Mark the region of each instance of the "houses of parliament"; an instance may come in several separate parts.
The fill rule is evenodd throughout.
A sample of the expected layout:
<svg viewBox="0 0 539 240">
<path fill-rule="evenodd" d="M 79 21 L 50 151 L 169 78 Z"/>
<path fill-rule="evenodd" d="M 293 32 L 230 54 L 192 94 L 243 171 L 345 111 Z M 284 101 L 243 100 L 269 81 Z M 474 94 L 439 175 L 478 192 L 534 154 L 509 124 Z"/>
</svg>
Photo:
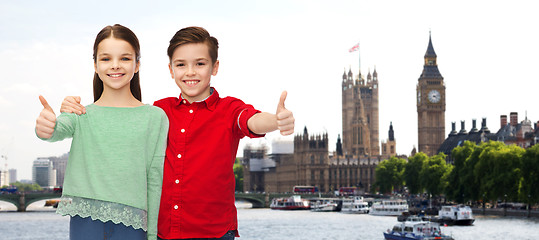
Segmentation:
<svg viewBox="0 0 539 240">
<path fill-rule="evenodd" d="M 328 133 L 309 133 L 307 127 L 293 138 L 293 149 L 274 141 L 271 154 L 263 147 L 256 148 L 248 146 L 244 147 L 242 163 L 244 170 L 244 191 L 257 192 L 291 192 L 294 186 L 317 186 L 320 192 L 328 192 L 336 190 L 342 187 L 358 187 L 364 191 L 369 191 L 375 180 L 375 167 L 382 161 L 396 155 L 396 141 L 392 124 L 390 124 L 386 140 L 380 142 L 379 131 L 379 81 L 376 69 L 365 76 L 358 72 L 355 76 L 351 69 L 343 73 L 341 82 L 342 100 L 342 136 L 338 136 L 334 153 L 329 151 Z M 417 84 L 418 138 L 419 150 L 432 156 L 444 140 L 445 89 L 442 77 L 437 68 L 436 55 L 429 35 L 429 44 L 426 51 L 424 68 Z"/>
</svg>

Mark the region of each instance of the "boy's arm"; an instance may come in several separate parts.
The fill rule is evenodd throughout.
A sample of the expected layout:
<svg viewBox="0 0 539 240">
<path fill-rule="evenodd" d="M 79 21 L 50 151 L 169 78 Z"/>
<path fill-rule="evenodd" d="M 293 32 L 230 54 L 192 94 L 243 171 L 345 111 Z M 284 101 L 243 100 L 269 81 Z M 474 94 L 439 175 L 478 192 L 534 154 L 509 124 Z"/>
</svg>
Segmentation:
<svg viewBox="0 0 539 240">
<path fill-rule="evenodd" d="M 60 112 L 73 113 L 75 113 L 79 115 L 87 113 L 85 108 L 81 103 L 80 105 L 81 100 L 81 96 L 68 96 L 63 99 L 61 107 Z"/>
<path fill-rule="evenodd" d="M 256 134 L 263 134 L 279 129 L 281 134 L 285 136 L 294 133 L 294 124 L 295 120 L 293 116 L 292 112 L 285 108 L 284 104 L 287 94 L 285 90 L 281 95 L 279 103 L 277 109 L 276 114 L 266 113 L 267 112 L 258 113 L 252 116 L 247 122 L 250 131 Z"/>
</svg>

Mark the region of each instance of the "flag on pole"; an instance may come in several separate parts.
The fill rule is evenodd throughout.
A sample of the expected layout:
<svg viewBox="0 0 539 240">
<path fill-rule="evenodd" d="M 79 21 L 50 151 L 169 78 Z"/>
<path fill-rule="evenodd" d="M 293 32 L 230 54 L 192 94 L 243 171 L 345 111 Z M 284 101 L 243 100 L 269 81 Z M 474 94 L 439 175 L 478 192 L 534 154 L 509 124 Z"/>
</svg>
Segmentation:
<svg viewBox="0 0 539 240">
<path fill-rule="evenodd" d="M 359 43 L 358 43 L 351 48 L 349 50 L 350 53 L 355 51 L 359 50 Z"/>
</svg>

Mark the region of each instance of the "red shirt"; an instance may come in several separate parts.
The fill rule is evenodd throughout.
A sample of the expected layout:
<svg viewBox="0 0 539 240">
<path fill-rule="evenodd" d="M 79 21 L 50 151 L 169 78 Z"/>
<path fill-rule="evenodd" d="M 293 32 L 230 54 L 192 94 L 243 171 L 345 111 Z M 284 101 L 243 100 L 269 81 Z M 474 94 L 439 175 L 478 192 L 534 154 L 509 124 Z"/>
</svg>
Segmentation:
<svg viewBox="0 0 539 240">
<path fill-rule="evenodd" d="M 158 236 L 164 239 L 199 238 L 217 238 L 223 236 L 228 230 L 237 230 L 237 214 L 235 206 L 235 180 L 233 169 L 239 142 L 244 136 L 255 137 L 262 137 L 249 131 L 247 124 L 247 120 L 256 113 L 261 112 L 233 97 L 220 98 L 215 89 L 210 97 L 201 102 L 190 103 L 186 100 L 173 97 L 162 99 L 157 101 L 153 104 L 163 109 L 167 115 L 170 123 L 164 170 L 162 191 L 158 223 Z"/>
</svg>

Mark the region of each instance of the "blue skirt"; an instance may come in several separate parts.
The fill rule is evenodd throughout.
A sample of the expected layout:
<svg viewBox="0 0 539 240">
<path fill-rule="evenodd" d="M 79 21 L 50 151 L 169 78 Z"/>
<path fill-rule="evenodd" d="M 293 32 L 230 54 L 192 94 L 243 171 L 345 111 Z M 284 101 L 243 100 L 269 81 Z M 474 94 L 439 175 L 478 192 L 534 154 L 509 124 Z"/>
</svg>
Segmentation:
<svg viewBox="0 0 539 240">
<path fill-rule="evenodd" d="M 115 224 L 111 221 L 104 222 L 97 220 L 93 220 L 89 217 L 85 218 L 82 218 L 78 216 L 70 217 L 70 229 L 69 240 L 96 240 L 100 239 L 113 240 L 122 240 L 126 239 L 135 240 L 146 240 L 146 232 L 141 229 L 135 229 L 132 227 L 128 227 L 122 224 Z"/>
</svg>

